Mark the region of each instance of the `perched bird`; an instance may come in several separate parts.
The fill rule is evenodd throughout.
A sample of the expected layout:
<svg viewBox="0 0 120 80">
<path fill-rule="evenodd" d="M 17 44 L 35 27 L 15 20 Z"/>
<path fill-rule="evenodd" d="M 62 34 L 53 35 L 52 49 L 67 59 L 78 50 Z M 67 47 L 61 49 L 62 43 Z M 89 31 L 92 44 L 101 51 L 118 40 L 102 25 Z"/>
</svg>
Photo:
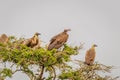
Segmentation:
<svg viewBox="0 0 120 80">
<path fill-rule="evenodd" d="M 50 40 L 50 44 L 48 46 L 48 50 L 52 50 L 53 48 L 57 49 L 61 47 L 63 45 L 64 45 L 65 42 L 67 42 L 69 35 L 66 33 L 69 31 L 71 31 L 71 29 L 63 29 L 65 30 L 61 33 L 55 36 Z"/>
<path fill-rule="evenodd" d="M 33 37 L 22 42 L 22 44 L 32 48 L 39 48 L 40 46 L 40 41 L 38 36 L 41 35 L 40 33 L 36 32 Z"/>
<path fill-rule="evenodd" d="M 98 46 L 95 44 L 93 45 L 92 46 L 86 53 L 85 60 L 85 64 L 90 65 L 92 65 L 95 59 L 96 54 L 95 50 L 95 46 L 96 47 Z"/>
<path fill-rule="evenodd" d="M 7 43 L 8 41 L 9 40 L 7 35 L 6 34 L 2 34 L 1 36 L 0 34 L 0 43 Z"/>
</svg>

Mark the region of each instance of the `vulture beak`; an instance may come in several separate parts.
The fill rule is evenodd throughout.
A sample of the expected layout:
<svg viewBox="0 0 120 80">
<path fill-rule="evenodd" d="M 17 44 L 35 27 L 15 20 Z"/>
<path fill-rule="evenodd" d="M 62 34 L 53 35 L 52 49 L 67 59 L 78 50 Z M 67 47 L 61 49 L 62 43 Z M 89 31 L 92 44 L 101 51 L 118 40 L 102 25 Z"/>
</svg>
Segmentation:
<svg viewBox="0 0 120 80">
<path fill-rule="evenodd" d="M 71 31 L 71 29 L 64 29 L 64 33 L 65 32 Z"/>
<path fill-rule="evenodd" d="M 41 33 L 38 33 L 38 35 L 41 35 Z"/>
<path fill-rule="evenodd" d="M 41 35 L 41 33 L 36 32 L 35 35 Z"/>
<path fill-rule="evenodd" d="M 67 31 L 71 31 L 71 29 L 67 29 Z"/>
</svg>

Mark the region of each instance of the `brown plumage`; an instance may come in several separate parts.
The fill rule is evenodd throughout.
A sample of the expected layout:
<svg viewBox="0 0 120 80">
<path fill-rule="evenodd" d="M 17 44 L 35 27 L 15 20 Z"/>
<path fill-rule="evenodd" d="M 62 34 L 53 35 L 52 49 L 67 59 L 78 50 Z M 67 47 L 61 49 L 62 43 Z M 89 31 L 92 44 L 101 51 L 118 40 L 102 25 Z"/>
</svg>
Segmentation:
<svg viewBox="0 0 120 80">
<path fill-rule="evenodd" d="M 8 41 L 9 40 L 7 35 L 6 34 L 2 34 L 1 36 L 0 34 L 0 43 L 7 43 Z"/>
<path fill-rule="evenodd" d="M 53 48 L 57 49 L 61 47 L 65 42 L 67 42 L 69 35 L 66 33 L 71 30 L 69 29 L 65 29 L 63 32 L 53 37 L 50 41 L 50 43 L 48 47 L 48 50 L 52 50 Z"/>
<path fill-rule="evenodd" d="M 40 41 L 38 36 L 41 34 L 36 32 L 33 37 L 24 41 L 23 40 L 23 44 L 29 47 L 34 48 L 39 48 L 40 46 Z"/>
<path fill-rule="evenodd" d="M 94 62 L 96 54 L 95 50 L 95 46 L 96 47 L 98 46 L 94 44 L 93 46 L 92 44 L 92 46 L 86 53 L 85 59 L 85 63 L 88 65 L 92 65 Z"/>
</svg>

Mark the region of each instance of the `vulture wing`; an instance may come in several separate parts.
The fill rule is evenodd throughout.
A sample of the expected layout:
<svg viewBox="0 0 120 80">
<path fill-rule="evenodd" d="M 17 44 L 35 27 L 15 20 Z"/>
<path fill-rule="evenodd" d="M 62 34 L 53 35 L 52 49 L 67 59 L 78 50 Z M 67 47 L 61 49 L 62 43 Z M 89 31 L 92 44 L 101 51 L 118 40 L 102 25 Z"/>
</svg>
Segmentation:
<svg viewBox="0 0 120 80">
<path fill-rule="evenodd" d="M 55 36 L 50 40 L 50 44 L 51 44 L 58 38 L 63 34 L 61 33 Z"/>
<path fill-rule="evenodd" d="M 58 49 L 59 48 L 66 42 L 68 38 L 68 34 L 66 33 L 63 33 L 59 34 L 52 38 L 50 43 L 48 47 L 48 50 L 50 50 L 54 48 Z"/>
<path fill-rule="evenodd" d="M 31 44 L 30 45 L 32 48 L 38 45 L 39 43 L 39 38 L 38 37 L 34 37 L 32 38 L 31 39 Z"/>
<path fill-rule="evenodd" d="M 40 43 L 38 35 L 34 35 L 33 37 L 24 41 L 23 44 L 29 47 L 36 49 L 36 48 L 40 48 Z"/>
<path fill-rule="evenodd" d="M 29 47 L 30 45 L 31 39 L 26 39 L 28 40 L 23 41 L 23 45 L 25 45 Z"/>
<path fill-rule="evenodd" d="M 2 34 L 1 36 L 0 34 L 0 42 L 3 43 L 7 43 L 8 41 L 8 36 L 6 34 Z"/>
</svg>

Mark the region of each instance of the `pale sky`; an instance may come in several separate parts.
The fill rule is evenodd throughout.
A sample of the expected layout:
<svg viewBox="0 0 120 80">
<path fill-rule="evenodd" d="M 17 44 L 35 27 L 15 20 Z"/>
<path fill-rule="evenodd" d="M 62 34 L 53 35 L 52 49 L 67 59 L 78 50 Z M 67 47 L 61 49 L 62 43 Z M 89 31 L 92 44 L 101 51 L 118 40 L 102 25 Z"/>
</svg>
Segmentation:
<svg viewBox="0 0 120 80">
<path fill-rule="evenodd" d="M 67 43 L 71 45 L 78 45 L 82 42 L 83 43 L 85 43 L 84 47 L 81 51 L 80 55 L 75 57 L 77 59 L 85 61 L 84 60 L 85 52 L 90 48 L 93 43 L 97 44 L 98 46 L 96 49 L 96 61 L 103 64 L 116 66 L 118 69 L 114 70 L 111 74 L 112 75 L 120 75 L 120 60 L 119 55 L 120 57 L 120 51 L 119 47 L 120 43 L 120 35 L 119 37 L 120 31 L 120 0 L 0 0 L 0 34 L 5 33 L 8 35 L 13 35 L 17 37 L 24 37 L 29 38 L 36 32 L 40 32 L 41 34 L 40 39 L 46 43 L 43 44 L 48 44 L 50 39 L 55 35 L 61 32 L 66 28 L 69 28 L 73 31 L 69 32 L 69 39 Z M 18 73 L 13 76 L 13 78 L 8 78 L 5 80 L 29 80 L 29 78 L 25 76 L 25 75 L 21 73 Z"/>
</svg>

